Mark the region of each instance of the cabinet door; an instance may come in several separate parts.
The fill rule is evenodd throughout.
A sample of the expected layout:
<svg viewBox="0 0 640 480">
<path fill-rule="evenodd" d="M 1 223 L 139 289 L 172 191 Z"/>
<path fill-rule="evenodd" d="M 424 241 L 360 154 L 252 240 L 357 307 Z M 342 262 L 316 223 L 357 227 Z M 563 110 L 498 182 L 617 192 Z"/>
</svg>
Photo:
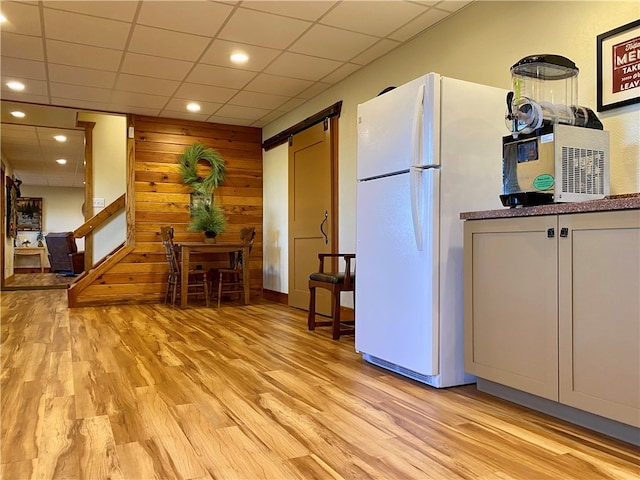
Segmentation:
<svg viewBox="0 0 640 480">
<path fill-rule="evenodd" d="M 560 216 L 559 227 L 568 229 L 566 237 L 559 238 L 559 274 L 560 282 L 559 305 L 560 392 L 560 402 L 596 414 L 628 424 L 640 427 L 640 210 L 566 215 Z"/>
<path fill-rule="evenodd" d="M 474 375 L 552 400 L 558 400 L 557 286 L 557 216 L 551 216 L 465 221 L 464 265 L 465 327 L 465 369 Z M 552 237 L 548 229 L 554 229 Z"/>
</svg>

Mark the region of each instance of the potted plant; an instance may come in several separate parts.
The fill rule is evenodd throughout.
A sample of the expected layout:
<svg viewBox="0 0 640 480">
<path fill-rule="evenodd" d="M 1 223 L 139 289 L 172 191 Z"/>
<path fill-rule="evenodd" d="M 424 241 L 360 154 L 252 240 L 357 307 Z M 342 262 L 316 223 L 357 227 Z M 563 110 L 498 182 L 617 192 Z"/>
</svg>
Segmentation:
<svg viewBox="0 0 640 480">
<path fill-rule="evenodd" d="M 205 235 L 205 242 L 215 243 L 215 237 L 226 230 L 227 221 L 222 208 L 210 201 L 201 201 L 194 206 L 191 211 L 191 220 L 189 226 L 189 230 L 194 231 L 202 231 Z"/>
</svg>

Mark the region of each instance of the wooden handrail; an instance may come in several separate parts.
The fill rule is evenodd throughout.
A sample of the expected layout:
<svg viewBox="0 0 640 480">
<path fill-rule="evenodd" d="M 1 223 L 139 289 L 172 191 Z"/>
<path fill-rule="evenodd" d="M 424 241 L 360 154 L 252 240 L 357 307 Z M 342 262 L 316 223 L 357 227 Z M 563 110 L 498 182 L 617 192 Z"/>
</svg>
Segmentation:
<svg viewBox="0 0 640 480">
<path fill-rule="evenodd" d="M 79 227 L 73 232 L 75 238 L 82 238 L 91 233 L 98 227 L 109 220 L 113 216 L 125 207 L 125 200 L 126 194 L 123 194 L 102 210 L 97 214 L 92 217 Z"/>
</svg>

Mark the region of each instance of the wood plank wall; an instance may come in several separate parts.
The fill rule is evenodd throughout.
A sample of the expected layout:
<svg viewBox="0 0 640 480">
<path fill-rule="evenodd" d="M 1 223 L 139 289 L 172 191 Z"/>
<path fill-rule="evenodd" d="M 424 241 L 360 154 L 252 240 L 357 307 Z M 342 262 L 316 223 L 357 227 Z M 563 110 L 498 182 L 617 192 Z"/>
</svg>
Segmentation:
<svg viewBox="0 0 640 480">
<path fill-rule="evenodd" d="M 80 293 L 77 298 L 77 306 L 119 303 L 163 302 L 168 269 L 159 232 L 162 225 L 174 225 L 176 242 L 204 240 L 203 232 L 188 232 L 190 190 L 182 181 L 178 168 L 178 157 L 191 143 L 200 142 L 218 151 L 226 161 L 227 175 L 224 184 L 217 188 L 214 195 L 215 202 L 223 207 L 228 219 L 227 231 L 216 238 L 220 241 L 235 241 L 239 239 L 240 229 L 245 226 L 256 226 L 256 237 L 250 260 L 251 298 L 262 296 L 263 242 L 263 185 L 261 129 L 154 117 L 135 116 L 135 159 L 134 163 L 135 219 L 135 249 Z M 196 263 L 206 268 L 225 265 L 226 253 L 215 259 L 196 258 Z M 207 175 L 207 164 L 198 167 L 202 175 Z"/>
</svg>

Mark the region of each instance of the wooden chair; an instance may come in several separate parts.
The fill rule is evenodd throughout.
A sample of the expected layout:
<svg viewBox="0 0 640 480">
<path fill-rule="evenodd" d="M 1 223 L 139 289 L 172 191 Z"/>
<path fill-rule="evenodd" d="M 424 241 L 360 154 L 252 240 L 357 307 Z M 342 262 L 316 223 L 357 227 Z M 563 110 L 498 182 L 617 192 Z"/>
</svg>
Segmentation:
<svg viewBox="0 0 640 480">
<path fill-rule="evenodd" d="M 350 291 L 354 292 L 354 306 L 355 304 L 355 271 L 351 272 L 351 260 L 355 258 L 355 254 L 321 254 L 318 255 L 319 259 L 319 268 L 318 272 L 312 273 L 309 278 L 309 284 L 310 296 L 308 318 L 308 330 L 315 330 L 315 326 L 333 326 L 332 336 L 335 341 L 342 335 L 355 333 L 355 320 L 344 321 L 340 319 L 340 298 L 341 292 Z M 332 296 L 331 317 L 331 321 L 317 321 L 315 308 L 316 300 L 316 288 L 322 288 L 330 291 Z M 344 271 L 336 272 L 325 272 L 324 262 L 325 258 L 334 259 L 344 259 Z"/>
<path fill-rule="evenodd" d="M 221 268 L 217 270 L 219 280 L 218 285 L 218 290 L 217 305 L 220 307 L 222 295 L 232 294 L 231 295 L 237 294 L 242 295 L 244 291 L 243 262 L 248 262 L 250 259 L 243 259 L 243 251 L 239 250 L 230 256 L 230 268 Z M 242 244 L 249 245 L 249 252 L 251 252 L 255 238 L 255 227 L 246 227 L 241 229 L 240 236 Z"/>
<path fill-rule="evenodd" d="M 174 229 L 170 226 L 163 226 L 161 229 L 161 236 L 169 268 L 167 287 L 164 304 L 168 301 L 170 291 L 171 293 L 171 300 L 172 306 L 175 306 L 176 297 L 178 288 L 181 282 L 181 269 L 179 255 L 180 249 L 180 245 L 173 242 Z M 180 291 L 180 295 L 187 294 L 197 295 L 201 287 L 205 297 L 206 306 L 209 306 L 209 295 L 207 279 L 207 275 L 204 270 L 194 269 L 190 269 L 188 273 L 188 284 L 185 292 Z M 193 292 L 189 292 L 189 287 L 193 287 Z"/>
</svg>

